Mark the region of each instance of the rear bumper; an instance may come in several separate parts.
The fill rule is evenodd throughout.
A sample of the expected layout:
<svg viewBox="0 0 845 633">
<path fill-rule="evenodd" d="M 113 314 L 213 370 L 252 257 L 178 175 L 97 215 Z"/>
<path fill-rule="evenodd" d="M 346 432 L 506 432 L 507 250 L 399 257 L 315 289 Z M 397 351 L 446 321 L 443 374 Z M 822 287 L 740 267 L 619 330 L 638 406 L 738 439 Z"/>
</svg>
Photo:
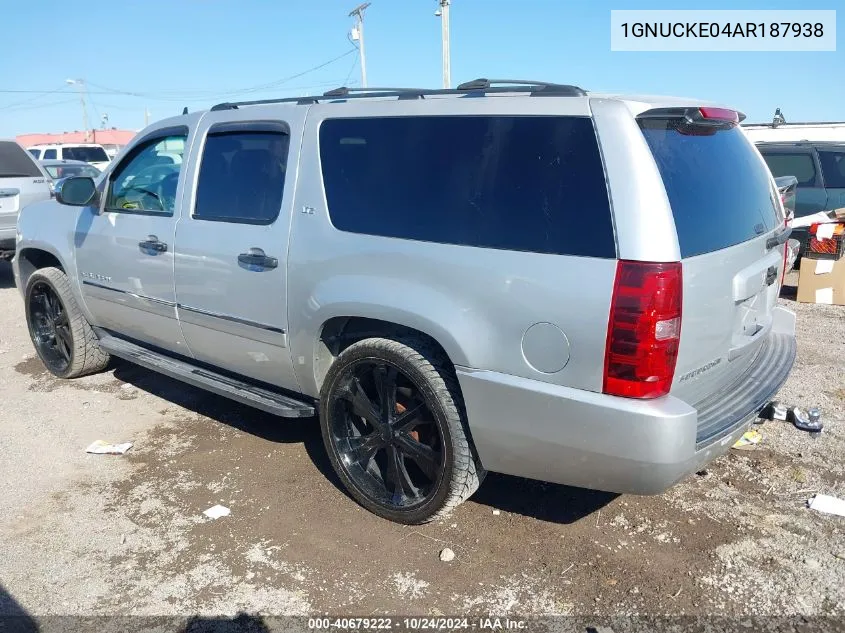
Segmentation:
<svg viewBox="0 0 845 633">
<path fill-rule="evenodd" d="M 660 493 L 730 448 L 785 381 L 795 359 L 794 335 L 773 333 L 761 347 L 760 354 L 767 354 L 762 371 L 752 372 L 721 392 L 717 398 L 726 406 L 708 408 L 701 419 L 696 408 L 671 395 L 652 401 L 633 400 L 563 387 L 499 373 L 458 368 L 458 376 L 464 395 L 471 432 L 483 466 L 488 470 L 563 484 L 621 493 L 650 494 Z M 701 425 L 709 420 L 719 420 L 718 428 L 711 426 L 707 439 L 701 439 Z"/>
</svg>

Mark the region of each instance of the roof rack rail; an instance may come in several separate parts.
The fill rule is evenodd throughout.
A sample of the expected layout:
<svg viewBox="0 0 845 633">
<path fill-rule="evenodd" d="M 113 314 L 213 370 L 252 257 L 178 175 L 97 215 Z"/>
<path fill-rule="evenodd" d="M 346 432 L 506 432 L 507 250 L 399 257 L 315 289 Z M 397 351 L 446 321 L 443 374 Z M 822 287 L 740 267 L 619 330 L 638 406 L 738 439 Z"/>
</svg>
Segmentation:
<svg viewBox="0 0 845 633">
<path fill-rule="evenodd" d="M 328 91 L 320 95 L 257 100 L 240 102 L 226 102 L 214 105 L 209 109 L 213 111 L 230 110 L 245 106 L 290 103 L 309 105 L 332 99 L 355 99 L 362 98 L 395 97 L 399 99 L 422 99 L 429 95 L 466 95 L 471 92 L 480 92 L 484 94 L 493 94 L 517 92 L 527 92 L 534 96 L 584 96 L 588 93 L 578 86 L 537 81 L 521 80 L 486 79 L 482 78 L 460 84 L 456 89 L 390 88 L 351 88 L 343 86 Z"/>
<path fill-rule="evenodd" d="M 351 94 L 370 93 L 407 93 L 416 95 L 420 95 L 426 92 L 424 89 L 414 88 L 382 87 L 353 88 L 342 86 L 323 93 L 323 97 L 343 97 Z"/>
<path fill-rule="evenodd" d="M 531 80 L 511 79 L 495 79 L 479 78 L 458 85 L 457 90 L 462 92 L 471 91 L 488 91 L 498 86 L 511 87 L 507 90 L 512 91 L 524 87 L 533 94 L 554 94 L 558 96 L 585 96 L 587 92 L 578 86 Z"/>
</svg>

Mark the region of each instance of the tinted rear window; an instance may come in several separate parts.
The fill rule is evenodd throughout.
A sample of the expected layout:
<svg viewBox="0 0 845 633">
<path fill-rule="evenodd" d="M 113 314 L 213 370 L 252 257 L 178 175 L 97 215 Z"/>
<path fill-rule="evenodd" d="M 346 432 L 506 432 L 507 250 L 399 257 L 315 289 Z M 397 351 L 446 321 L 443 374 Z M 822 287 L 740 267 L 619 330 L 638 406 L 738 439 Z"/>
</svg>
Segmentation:
<svg viewBox="0 0 845 633">
<path fill-rule="evenodd" d="M 799 153 L 766 152 L 765 150 L 761 150 L 768 166 L 774 177 L 789 176 L 795 176 L 798 181 L 798 186 L 814 186 L 816 179 L 816 174 L 815 163 L 812 156 L 809 152 Z"/>
<path fill-rule="evenodd" d="M 344 231 L 424 241 L 500 249 L 609 258 L 615 257 L 615 243 L 604 174 L 592 121 L 585 117 L 431 116 L 324 120 L 320 130 L 320 154 L 329 212 L 334 226 Z"/>
<path fill-rule="evenodd" d="M 823 151 L 819 151 L 819 158 L 821 165 L 826 187 L 831 188 L 845 188 L 845 152 Z"/>
<path fill-rule="evenodd" d="M 62 158 L 70 160 L 78 160 L 86 162 L 108 162 L 109 158 L 104 149 L 100 147 L 70 146 L 66 146 L 62 148 Z"/>
<path fill-rule="evenodd" d="M 32 159 L 21 146 L 16 143 L 7 141 L 0 141 L 0 177 L 43 177 L 43 175 Z"/>
<path fill-rule="evenodd" d="M 642 120 L 640 124 L 660 171 L 674 216 L 682 257 L 689 257 L 722 249 L 746 241 L 775 228 L 779 222 L 770 174 L 754 148 L 739 128 L 724 129 L 706 134 L 681 133 L 672 120 Z"/>
</svg>

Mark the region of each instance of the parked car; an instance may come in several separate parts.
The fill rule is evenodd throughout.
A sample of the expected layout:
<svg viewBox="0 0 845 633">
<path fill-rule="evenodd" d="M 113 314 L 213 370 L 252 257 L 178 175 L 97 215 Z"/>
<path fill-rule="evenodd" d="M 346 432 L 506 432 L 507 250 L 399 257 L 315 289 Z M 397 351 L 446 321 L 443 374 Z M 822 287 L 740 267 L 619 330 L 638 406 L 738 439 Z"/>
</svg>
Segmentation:
<svg viewBox="0 0 845 633">
<path fill-rule="evenodd" d="M 101 170 L 102 170 L 109 164 L 110 159 L 102 145 L 96 144 L 83 144 L 48 144 L 36 145 L 26 149 L 39 160 L 76 160 L 89 163 Z"/>
<path fill-rule="evenodd" d="M 6 261 L 14 258 L 16 246 L 16 226 L 19 210 L 30 203 L 51 199 L 51 193 L 47 175 L 33 158 L 14 140 L 0 140 L 0 261 Z"/>
<path fill-rule="evenodd" d="M 100 176 L 102 172 L 97 168 L 90 164 L 82 161 L 70 160 L 60 160 L 44 160 L 40 161 L 43 167 L 53 181 L 66 177 L 73 176 L 86 176 L 95 179 Z"/>
<path fill-rule="evenodd" d="M 795 207 L 795 217 L 802 217 L 816 213 L 845 207 L 845 143 L 818 141 L 806 141 L 790 143 L 757 143 L 757 147 L 763 156 L 774 177 L 795 176 L 797 180 Z M 807 238 L 807 227 L 793 229 L 793 237 L 805 242 Z"/>
<path fill-rule="evenodd" d="M 772 176 L 738 125 L 737 111 L 689 100 L 600 95 L 565 85 L 477 80 L 450 90 L 415 90 L 359 92 L 340 89 L 315 97 L 220 105 L 153 124 L 137 136 L 100 184 L 75 176 L 58 183 L 55 201 L 24 209 L 19 223 L 20 243 L 14 269 L 33 343 L 42 362 L 57 377 L 72 378 L 104 369 L 111 354 L 289 419 L 318 415 L 326 449 L 341 482 L 360 504 L 387 519 L 416 524 L 441 516 L 474 493 L 487 470 L 613 492 L 657 494 L 730 448 L 786 379 L 795 358 L 794 314 L 777 305 L 788 230 Z M 186 148 L 180 164 L 158 164 L 152 157 L 175 143 Z"/>
</svg>

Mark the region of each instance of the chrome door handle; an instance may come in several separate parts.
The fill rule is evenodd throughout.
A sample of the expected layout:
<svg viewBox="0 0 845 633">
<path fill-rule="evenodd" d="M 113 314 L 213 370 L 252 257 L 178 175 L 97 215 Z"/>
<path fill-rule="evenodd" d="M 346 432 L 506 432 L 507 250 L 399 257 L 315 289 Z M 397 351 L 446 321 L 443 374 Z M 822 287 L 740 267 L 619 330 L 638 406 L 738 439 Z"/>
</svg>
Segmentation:
<svg viewBox="0 0 845 633">
<path fill-rule="evenodd" d="M 139 242 L 139 247 L 143 250 L 161 253 L 166 252 L 168 248 L 166 243 L 162 242 L 154 235 L 149 235 L 147 239 Z"/>
<path fill-rule="evenodd" d="M 238 262 L 249 270 L 270 269 L 274 269 L 278 267 L 278 258 L 267 256 L 262 249 L 254 247 L 249 249 L 247 253 L 242 253 L 238 255 Z"/>
</svg>

